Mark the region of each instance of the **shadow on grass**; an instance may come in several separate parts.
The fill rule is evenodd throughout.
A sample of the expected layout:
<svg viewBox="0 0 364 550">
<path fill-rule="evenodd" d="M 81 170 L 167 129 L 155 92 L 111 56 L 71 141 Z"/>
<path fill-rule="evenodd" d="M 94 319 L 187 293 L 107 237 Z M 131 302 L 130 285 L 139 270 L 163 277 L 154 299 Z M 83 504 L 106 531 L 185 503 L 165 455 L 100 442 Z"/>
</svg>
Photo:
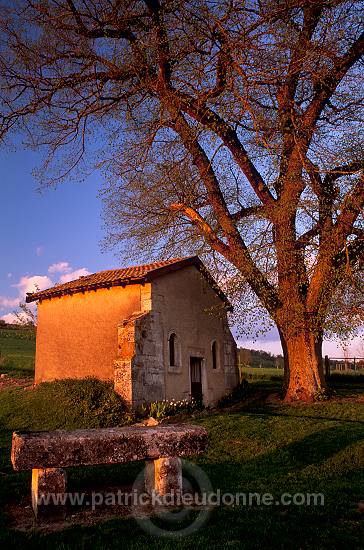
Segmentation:
<svg viewBox="0 0 364 550">
<path fill-rule="evenodd" d="M 359 416 L 359 405 L 345 406 L 347 418 L 340 417 L 340 407 L 333 403 L 324 403 L 317 406 L 293 407 L 263 405 L 259 407 L 251 406 L 249 410 L 217 412 L 188 421 L 203 424 L 210 433 L 210 447 L 205 455 L 190 458 L 199 464 L 210 478 L 215 490 L 232 493 L 241 492 L 272 493 L 275 497 L 285 493 L 322 492 L 325 496 L 325 506 L 259 506 L 219 507 L 214 510 L 208 525 L 195 535 L 182 540 L 170 541 L 151 537 L 142 532 L 133 520 L 119 517 L 91 525 L 76 525 L 56 533 L 34 531 L 25 533 L 7 529 L 5 515 L 1 514 L 1 539 L 4 548 L 40 548 L 49 547 L 53 549 L 84 548 L 106 549 L 121 548 L 139 549 L 143 548 L 164 549 L 216 548 L 279 549 L 360 548 L 364 534 L 361 515 L 357 510 L 357 504 L 364 494 L 363 472 L 364 460 L 364 422 Z M 142 462 L 118 466 L 69 469 L 69 490 L 76 491 L 88 488 L 95 490 L 102 486 L 123 485 L 134 481 L 136 475 L 143 466 Z M 10 462 L 11 431 L 7 430 L 1 436 L 1 509 L 8 503 L 30 494 L 30 473 L 14 474 Z M 329 416 L 315 415 L 316 407 Z"/>
<path fill-rule="evenodd" d="M 286 414 L 281 412 L 269 411 L 262 407 L 250 407 L 246 409 L 246 412 L 253 415 L 257 418 L 271 417 L 294 418 L 325 421 L 349 423 L 350 424 L 364 424 L 364 420 L 356 419 L 344 418 L 346 417 L 331 416 L 307 414 L 302 413 L 302 409 L 299 414 L 292 414 L 291 412 Z M 230 414 L 240 414 L 238 412 Z"/>
<path fill-rule="evenodd" d="M 293 474 L 298 474 L 308 466 L 310 466 L 312 471 L 318 474 L 320 469 L 328 460 L 336 455 L 342 454 L 349 447 L 355 447 L 356 444 L 364 441 L 364 427 L 359 427 L 352 425 L 340 427 L 336 426 L 321 430 L 275 450 L 261 455 L 243 464 L 239 464 L 241 471 L 245 478 L 252 479 L 273 478 L 279 476 L 290 476 Z M 351 466 L 350 461 L 347 465 L 346 473 L 350 470 Z M 359 454 L 363 453 L 363 449 L 356 449 Z M 353 459 L 354 450 L 351 450 L 351 458 Z M 351 464 L 356 467 L 355 460 Z"/>
</svg>

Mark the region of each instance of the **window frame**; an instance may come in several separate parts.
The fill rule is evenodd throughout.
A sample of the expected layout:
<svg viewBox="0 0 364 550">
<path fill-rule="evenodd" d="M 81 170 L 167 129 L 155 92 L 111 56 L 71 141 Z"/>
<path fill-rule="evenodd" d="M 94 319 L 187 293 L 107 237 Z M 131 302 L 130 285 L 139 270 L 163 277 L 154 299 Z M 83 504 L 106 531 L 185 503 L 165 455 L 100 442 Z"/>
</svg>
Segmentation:
<svg viewBox="0 0 364 550">
<path fill-rule="evenodd" d="M 179 357 L 178 356 L 178 339 L 177 335 L 175 331 L 173 331 L 169 334 L 168 339 L 168 366 L 174 368 L 172 367 L 177 367 L 179 366 L 178 361 Z M 171 360 L 173 354 L 173 364 Z M 173 348 L 171 345 L 172 341 L 173 343 Z"/>
<path fill-rule="evenodd" d="M 219 370 L 220 366 L 219 347 L 220 349 L 217 339 L 214 339 L 211 344 L 211 356 L 212 370 L 215 371 Z"/>
</svg>

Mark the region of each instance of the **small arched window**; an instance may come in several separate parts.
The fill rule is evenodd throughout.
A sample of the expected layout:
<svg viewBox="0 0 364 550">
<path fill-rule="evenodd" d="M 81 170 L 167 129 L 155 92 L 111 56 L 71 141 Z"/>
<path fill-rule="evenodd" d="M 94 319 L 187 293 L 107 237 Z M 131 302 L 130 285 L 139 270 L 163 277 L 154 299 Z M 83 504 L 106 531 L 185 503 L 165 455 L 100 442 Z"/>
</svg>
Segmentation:
<svg viewBox="0 0 364 550">
<path fill-rule="evenodd" d="M 214 340 L 211 347 L 212 359 L 212 367 L 213 369 L 217 369 L 218 365 L 218 357 L 217 342 L 215 341 Z"/>
<path fill-rule="evenodd" d="M 168 340 L 169 348 L 169 365 L 172 366 L 176 366 L 177 344 L 177 337 L 175 333 L 171 333 Z"/>
</svg>

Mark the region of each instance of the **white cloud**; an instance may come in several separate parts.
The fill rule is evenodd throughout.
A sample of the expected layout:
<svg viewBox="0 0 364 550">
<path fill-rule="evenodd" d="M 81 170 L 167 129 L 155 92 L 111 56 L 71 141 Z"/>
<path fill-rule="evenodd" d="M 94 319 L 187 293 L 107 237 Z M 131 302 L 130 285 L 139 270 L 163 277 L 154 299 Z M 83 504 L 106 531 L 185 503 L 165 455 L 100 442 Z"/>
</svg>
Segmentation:
<svg viewBox="0 0 364 550">
<path fill-rule="evenodd" d="M 41 245 L 36 247 L 36 255 L 39 257 L 43 255 L 44 251 L 44 246 Z"/>
<path fill-rule="evenodd" d="M 7 278 L 11 278 L 12 277 L 12 273 L 7 273 Z"/>
<path fill-rule="evenodd" d="M 8 310 L 1 318 L 10 323 L 18 322 L 16 317 L 9 309 L 17 308 L 20 302 L 24 302 L 26 297 L 26 293 L 41 291 L 54 286 L 56 277 L 60 274 L 60 277 L 58 283 L 62 284 L 78 278 L 81 276 L 89 275 L 90 273 L 85 267 L 74 270 L 72 270 L 72 266 L 67 262 L 59 262 L 50 265 L 48 269 L 49 275 L 44 275 L 22 276 L 18 283 L 12 284 L 11 287 L 18 289 L 18 296 L 14 298 L 6 296 L 0 296 L 0 311 L 6 312 Z"/>
<path fill-rule="evenodd" d="M 72 270 L 72 268 L 68 262 L 59 262 L 53 264 L 49 266 L 48 271 L 50 274 L 61 273 L 70 273 Z"/>
<path fill-rule="evenodd" d="M 53 286 L 53 281 L 47 276 L 36 275 L 28 277 L 28 276 L 21 277 L 20 282 L 11 286 L 19 289 L 19 296 L 23 301 L 27 292 L 35 292 L 39 290 L 43 290 L 52 286 Z"/>
<path fill-rule="evenodd" d="M 61 284 L 71 281 L 80 277 L 81 276 L 85 276 L 90 274 L 90 272 L 85 268 L 81 268 L 65 274 L 60 277 L 59 282 Z"/>
<path fill-rule="evenodd" d="M 1 319 L 10 324 L 17 324 L 21 322 L 19 320 L 14 313 L 9 313 L 7 314 L 6 314 L 1 317 L 0 318 Z"/>
<path fill-rule="evenodd" d="M 327 355 L 330 357 L 344 358 L 345 354 L 351 357 L 364 357 L 364 333 L 356 337 L 347 342 L 346 350 L 345 352 L 343 346 L 340 342 L 333 340 L 323 342 L 323 356 Z M 280 341 L 269 341 L 259 340 L 257 341 L 238 341 L 237 343 L 239 347 L 243 347 L 247 349 L 263 350 L 276 355 L 278 354 L 282 355 L 282 349 Z"/>
<path fill-rule="evenodd" d="M 11 298 L 4 296 L 0 296 L 0 308 L 2 309 L 15 307 L 19 305 L 19 298 Z"/>
<path fill-rule="evenodd" d="M 18 307 L 20 302 L 24 302 L 26 297 L 26 292 L 35 292 L 38 290 L 43 290 L 52 286 L 53 286 L 53 281 L 47 276 L 36 275 L 32 276 L 27 276 L 21 277 L 20 281 L 16 284 L 12 284 L 11 287 L 18 289 L 18 296 L 14 298 L 6 296 L 0 296 L 0 310 L 12 309 Z M 11 315 L 13 313 L 8 313 Z"/>
</svg>

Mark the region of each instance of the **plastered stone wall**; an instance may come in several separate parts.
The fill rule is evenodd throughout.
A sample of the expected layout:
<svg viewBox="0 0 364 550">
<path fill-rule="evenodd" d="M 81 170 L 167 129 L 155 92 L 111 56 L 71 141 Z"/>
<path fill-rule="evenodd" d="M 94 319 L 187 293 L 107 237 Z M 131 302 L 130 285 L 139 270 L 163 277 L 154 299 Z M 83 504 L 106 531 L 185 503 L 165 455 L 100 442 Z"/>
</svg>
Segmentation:
<svg viewBox="0 0 364 550">
<path fill-rule="evenodd" d="M 165 395 L 167 399 L 178 399 L 189 398 L 191 390 L 190 371 L 190 356 L 202 358 L 202 388 L 205 405 L 212 405 L 234 388 L 238 382 L 238 376 L 236 354 L 236 345 L 228 326 L 226 313 L 223 307 L 223 303 L 200 272 L 195 267 L 190 266 L 158 278 L 152 283 L 152 303 L 154 315 L 158 315 L 160 325 L 158 338 L 162 338 L 162 349 L 157 351 L 161 354 L 160 361 L 165 365 Z M 168 337 L 173 331 L 177 335 L 178 340 L 177 347 L 178 365 L 174 367 L 169 367 Z M 212 358 L 212 342 L 217 341 L 218 361 L 217 369 L 213 369 Z"/>
<path fill-rule="evenodd" d="M 36 350 L 35 383 L 70 377 L 79 378 L 90 376 L 95 376 L 103 380 L 114 379 L 114 362 L 117 355 L 118 329 L 121 320 L 129 317 L 132 313 L 141 309 L 142 298 L 141 285 L 131 285 L 124 287 L 114 287 L 54 298 L 42 301 L 38 306 L 38 320 Z"/>
</svg>

